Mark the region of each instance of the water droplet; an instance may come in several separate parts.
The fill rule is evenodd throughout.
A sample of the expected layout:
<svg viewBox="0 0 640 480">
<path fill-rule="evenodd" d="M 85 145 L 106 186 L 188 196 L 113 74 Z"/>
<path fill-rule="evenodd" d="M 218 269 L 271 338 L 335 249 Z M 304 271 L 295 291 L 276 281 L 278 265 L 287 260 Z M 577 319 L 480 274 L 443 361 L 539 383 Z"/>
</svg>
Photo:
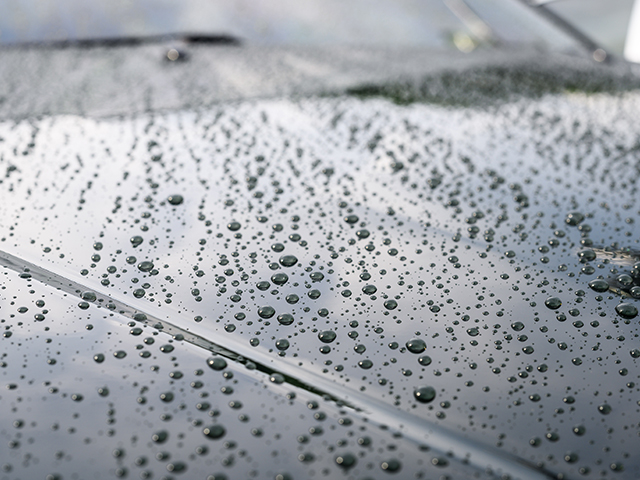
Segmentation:
<svg viewBox="0 0 640 480">
<path fill-rule="evenodd" d="M 601 279 L 595 279 L 591 281 L 588 284 L 590 288 L 596 292 L 601 293 L 608 291 L 609 287 L 609 285 L 605 280 Z"/>
<path fill-rule="evenodd" d="M 314 300 L 318 299 L 321 295 L 321 293 L 319 290 L 315 289 L 308 291 L 308 297 Z"/>
<path fill-rule="evenodd" d="M 576 426 L 574 426 L 572 430 L 575 435 L 581 436 L 585 434 L 586 433 L 586 429 L 584 426 L 580 425 Z"/>
<path fill-rule="evenodd" d="M 292 304 L 296 304 L 299 300 L 299 296 L 295 294 L 288 294 L 285 299 L 287 303 Z"/>
<path fill-rule="evenodd" d="M 358 362 L 358 366 L 363 369 L 369 369 L 373 366 L 373 362 L 372 361 L 368 359 L 365 359 Z"/>
<path fill-rule="evenodd" d="M 263 306 L 258 309 L 258 314 L 261 318 L 266 319 L 273 317 L 275 313 L 275 309 L 273 307 L 269 306 Z"/>
<path fill-rule="evenodd" d="M 143 237 L 139 236 L 134 236 L 130 238 L 130 241 L 132 245 L 134 248 L 138 246 L 143 243 Z"/>
<path fill-rule="evenodd" d="M 376 293 L 378 288 L 373 285 L 365 285 L 362 289 L 363 293 L 367 294 L 368 295 L 372 295 Z"/>
<path fill-rule="evenodd" d="M 585 217 L 582 213 L 576 212 L 572 212 L 567 215 L 565 222 L 569 225 L 571 226 L 575 226 L 577 225 L 583 221 Z"/>
<path fill-rule="evenodd" d="M 165 393 L 161 393 L 159 397 L 161 401 L 165 402 L 166 403 L 173 401 L 174 397 L 174 394 L 171 392 L 163 392 Z"/>
<path fill-rule="evenodd" d="M 511 324 L 512 329 L 516 331 L 520 331 L 524 329 L 524 324 L 521 322 L 518 321 Z"/>
<path fill-rule="evenodd" d="M 382 470 L 390 473 L 394 473 L 400 471 L 401 467 L 401 463 L 398 460 L 394 459 L 389 459 L 391 460 L 383 461 L 380 466 Z"/>
<path fill-rule="evenodd" d="M 320 281 L 324 279 L 324 275 L 320 272 L 314 272 L 310 274 L 310 278 L 315 282 Z"/>
<path fill-rule="evenodd" d="M 109 395 L 109 389 L 106 387 L 101 387 L 97 389 L 98 394 L 103 397 L 105 397 Z"/>
<path fill-rule="evenodd" d="M 434 400 L 435 396 L 436 396 L 436 392 L 434 388 L 429 386 L 424 386 L 414 389 L 414 396 L 416 400 L 422 403 L 428 403 Z"/>
<path fill-rule="evenodd" d="M 560 298 L 556 297 L 550 297 L 545 300 L 545 305 L 550 309 L 555 310 L 559 308 L 562 304 L 562 302 Z"/>
<path fill-rule="evenodd" d="M 433 457 L 431 461 L 432 465 L 436 466 L 437 467 L 444 467 L 448 466 L 448 460 L 444 458 L 440 457 Z"/>
<path fill-rule="evenodd" d="M 284 383 L 285 379 L 283 375 L 278 373 L 275 373 L 270 376 L 270 381 L 276 384 L 280 384 Z"/>
<path fill-rule="evenodd" d="M 353 467 L 356 463 L 356 458 L 353 454 L 348 453 L 340 455 L 335 457 L 335 463 L 342 468 L 347 469 Z"/>
<path fill-rule="evenodd" d="M 283 314 L 282 314 L 277 317 L 278 322 L 282 325 L 291 325 L 294 321 L 294 320 L 293 316 L 287 313 Z"/>
<path fill-rule="evenodd" d="M 605 415 L 609 414 L 612 410 L 611 406 L 607 404 L 602 404 L 597 407 L 599 412 L 604 415 Z"/>
<path fill-rule="evenodd" d="M 423 339 L 416 338 L 414 338 L 406 342 L 406 347 L 408 351 L 415 354 L 419 354 L 425 351 L 426 349 L 426 344 Z"/>
<path fill-rule="evenodd" d="M 620 472 L 624 471 L 624 465 L 620 462 L 615 462 L 610 464 L 610 468 L 611 470 L 616 472 Z"/>
<path fill-rule="evenodd" d="M 616 281 L 622 285 L 624 287 L 628 287 L 632 285 L 633 283 L 633 279 L 630 275 L 624 274 L 620 274 L 616 279 Z"/>
<path fill-rule="evenodd" d="M 143 272 L 147 272 L 151 271 L 154 267 L 154 264 L 150 261 L 143 261 L 138 264 L 138 269 Z"/>
<path fill-rule="evenodd" d="M 272 274 L 271 280 L 275 285 L 281 286 L 285 284 L 288 280 L 288 275 L 284 273 L 277 273 L 273 275 Z"/>
<path fill-rule="evenodd" d="M 84 300 L 91 302 L 95 302 L 97 298 L 95 293 L 90 291 L 86 291 L 81 294 L 81 298 Z"/>
<path fill-rule="evenodd" d="M 581 263 L 584 263 L 589 262 L 595 260 L 597 256 L 595 252 L 590 249 L 586 249 L 588 250 L 583 250 L 577 253 Z"/>
<path fill-rule="evenodd" d="M 220 357 L 212 357 L 207 360 L 207 362 L 208 366 L 214 370 L 219 371 L 223 370 L 227 367 L 227 363 L 225 359 Z"/>
<path fill-rule="evenodd" d="M 170 195 L 167 199 L 168 202 L 172 205 L 176 206 L 182 204 L 184 200 L 182 195 L 176 194 L 174 195 Z"/>
<path fill-rule="evenodd" d="M 384 303 L 384 307 L 389 310 L 394 310 L 398 305 L 396 301 L 392 299 L 388 300 L 387 299 Z"/>
<path fill-rule="evenodd" d="M 327 330 L 320 332 L 318 335 L 319 340 L 324 343 L 329 343 L 333 342 L 336 338 L 336 333 L 332 330 Z"/>
<path fill-rule="evenodd" d="M 184 472 L 187 468 L 187 465 L 183 462 L 172 462 L 174 463 L 170 463 L 166 466 L 167 471 L 174 473 L 180 473 Z"/>
<path fill-rule="evenodd" d="M 225 435 L 226 431 L 224 427 L 220 425 L 211 425 L 203 429 L 203 434 L 208 438 L 214 440 L 220 439 Z"/>
<path fill-rule="evenodd" d="M 621 303 L 616 306 L 615 309 L 618 315 L 626 319 L 630 319 L 635 318 L 638 314 L 638 309 L 634 305 L 627 303 Z"/>
<path fill-rule="evenodd" d="M 153 434 L 151 438 L 154 443 L 156 443 L 160 444 L 166 442 L 169 436 L 169 434 L 166 430 L 162 430 Z"/>
<path fill-rule="evenodd" d="M 418 360 L 419 364 L 423 366 L 427 366 L 431 364 L 432 363 L 432 359 L 428 356 L 426 355 L 418 358 Z"/>
<path fill-rule="evenodd" d="M 297 257 L 293 255 L 285 255 L 281 257 L 280 256 L 279 262 L 282 266 L 287 267 L 291 267 L 295 265 L 298 261 Z"/>
</svg>

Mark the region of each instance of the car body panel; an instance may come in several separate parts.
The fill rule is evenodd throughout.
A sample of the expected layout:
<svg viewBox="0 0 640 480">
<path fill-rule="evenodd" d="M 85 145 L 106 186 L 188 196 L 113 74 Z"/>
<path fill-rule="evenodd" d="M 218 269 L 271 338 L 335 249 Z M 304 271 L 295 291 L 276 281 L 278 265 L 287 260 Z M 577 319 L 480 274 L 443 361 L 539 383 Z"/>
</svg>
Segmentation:
<svg viewBox="0 0 640 480">
<path fill-rule="evenodd" d="M 564 92 L 465 107 L 416 103 L 401 106 L 383 98 L 356 98 L 335 92 L 371 80 L 416 79 L 458 64 L 458 75 L 491 63 L 486 52 L 456 60 L 427 52 L 408 52 L 391 71 L 370 51 L 344 53 L 344 64 L 316 61 L 318 51 L 296 57 L 299 76 L 267 74 L 289 52 L 277 51 L 258 64 L 259 50 L 192 50 L 191 64 L 161 63 L 160 48 L 146 46 L 114 51 L 54 51 L 50 65 L 65 72 L 64 60 L 80 66 L 76 78 L 54 77 L 48 93 L 43 78 L 21 83 L 22 73 L 5 67 L 2 76 L 14 79 L 2 105 L 0 161 L 3 165 L 0 248 L 4 265 L 3 316 L 3 382 L 11 387 L 1 395 L 13 411 L 0 428 L 4 441 L 15 443 L 3 459 L 6 479 L 59 471 L 66 478 L 87 470 L 97 478 L 137 471 L 136 457 L 145 456 L 153 476 L 224 473 L 229 477 L 273 478 L 282 471 L 297 479 L 317 475 L 379 478 L 393 472 L 426 476 L 509 478 L 638 477 L 640 464 L 635 447 L 638 431 L 637 320 L 616 314 L 618 303 L 638 304 L 614 279 L 637 262 L 638 93 L 622 89 L 604 93 Z M 524 58 L 543 63 L 550 72 L 564 61 L 588 69 L 580 60 L 526 51 L 500 62 L 518 73 Z M 12 64 L 41 69 L 42 50 L 2 52 Z M 217 446 L 202 433 L 211 422 L 222 424 L 235 444 Z M 211 354 L 226 358 L 233 380 L 207 367 Z M 587 284 L 599 274 L 611 279 L 608 293 L 593 292 Z M 435 400 L 423 404 L 414 394 L 419 387 L 435 388 Z M 425 340 L 427 349 L 414 354 L 406 344 L 416 337 Z M 161 448 L 151 437 L 160 430 L 169 432 L 169 443 Z M 77 420 L 91 417 L 106 410 L 99 426 Z M 101 77 L 96 68 L 103 59 L 112 77 Z M 328 421 L 306 407 L 315 399 Z M 132 330 L 157 340 L 148 348 Z M 558 310 L 544 305 L 551 296 L 562 300 Z M 271 276 L 284 272 L 289 277 L 280 287 Z M 314 437 L 310 447 L 297 441 L 300 434 Z M 33 440 L 23 440 L 22 424 L 31 429 Z M 218 84 L 202 74 L 222 71 Z M 206 390 L 211 409 L 198 409 Z M 96 460 L 92 464 L 77 460 L 83 451 Z M 292 314 L 294 323 L 277 321 L 280 314 Z M 237 73 L 247 67 L 260 70 L 255 76 Z M 166 404 L 159 396 L 169 390 L 175 398 Z M 365 430 L 372 445 L 358 445 Z M 284 255 L 294 255 L 298 261 L 289 267 Z M 204 442 L 211 453 L 193 453 Z M 307 432 L 323 425 L 320 438 Z M 105 354 L 104 363 L 94 363 L 96 353 Z M 238 85 L 218 89 L 226 79 Z"/>
</svg>

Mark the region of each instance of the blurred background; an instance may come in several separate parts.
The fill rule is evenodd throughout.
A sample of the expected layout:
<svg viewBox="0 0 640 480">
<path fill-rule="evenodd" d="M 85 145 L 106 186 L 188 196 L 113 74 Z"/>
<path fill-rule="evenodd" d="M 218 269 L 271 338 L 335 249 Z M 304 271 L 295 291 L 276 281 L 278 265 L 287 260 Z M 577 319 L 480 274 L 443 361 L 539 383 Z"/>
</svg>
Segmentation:
<svg viewBox="0 0 640 480">
<path fill-rule="evenodd" d="M 634 0 L 560 0 L 549 2 L 544 2 L 544 6 L 582 31 L 596 43 L 609 52 L 621 56 L 623 52 L 629 21 Z"/>
<path fill-rule="evenodd" d="M 91 0 L 3 0 L 0 4 L 0 44 L 14 44 L 30 42 L 149 36 L 184 32 L 229 35 L 251 43 L 270 44 L 376 44 L 441 46 L 449 41 L 453 32 L 460 28 L 459 19 L 451 13 L 450 5 L 461 2 L 442 0 L 308 0 L 302 2 L 298 0 L 208 0 Z M 528 2 L 540 5 L 570 23 L 610 53 L 622 55 L 633 0 L 532 0 Z M 511 1 L 513 9 L 523 8 L 525 3 L 519 0 L 501 1 L 499 10 L 491 7 L 497 0 L 477 1 L 470 0 L 465 3 L 481 16 L 504 10 L 506 2 Z M 517 31 L 519 26 L 506 22 L 499 29 Z"/>
</svg>

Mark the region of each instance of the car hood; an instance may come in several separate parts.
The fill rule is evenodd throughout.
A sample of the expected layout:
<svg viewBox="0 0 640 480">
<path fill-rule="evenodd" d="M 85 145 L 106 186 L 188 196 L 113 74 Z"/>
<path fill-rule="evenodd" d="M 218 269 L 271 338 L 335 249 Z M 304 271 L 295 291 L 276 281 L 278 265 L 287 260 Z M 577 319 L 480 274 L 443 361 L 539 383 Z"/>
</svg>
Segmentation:
<svg viewBox="0 0 640 480">
<path fill-rule="evenodd" d="M 635 91 L 579 92 L 564 89 L 559 93 L 461 106 L 417 102 L 401 106 L 381 97 L 359 98 L 343 94 L 219 100 L 205 107 L 105 115 L 103 111 L 59 113 L 0 122 L 0 160 L 3 165 L 0 248 L 3 266 L 3 402 L 11 408 L 0 429 L 11 448 L 3 459 L 7 478 L 58 473 L 65 478 L 84 470 L 122 475 L 133 472 L 211 477 L 306 478 L 317 475 L 378 478 L 389 473 L 499 478 L 638 477 L 640 466 L 635 448 L 638 406 L 637 366 L 638 206 L 639 145 L 635 125 L 640 98 Z"/>
</svg>

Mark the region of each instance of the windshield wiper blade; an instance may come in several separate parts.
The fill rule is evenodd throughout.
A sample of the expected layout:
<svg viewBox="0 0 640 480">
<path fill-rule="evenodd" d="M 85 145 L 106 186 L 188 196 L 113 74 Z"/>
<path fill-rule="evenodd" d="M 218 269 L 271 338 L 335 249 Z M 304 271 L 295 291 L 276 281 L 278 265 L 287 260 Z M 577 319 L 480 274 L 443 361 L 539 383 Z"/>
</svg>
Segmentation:
<svg viewBox="0 0 640 480">
<path fill-rule="evenodd" d="M 185 33 L 177 33 L 157 35 L 143 35 L 137 36 L 133 35 L 113 37 L 79 38 L 59 40 L 21 42 L 13 44 L 4 44 L 3 47 L 30 47 L 34 46 L 52 48 L 72 48 L 126 47 L 157 43 L 172 43 L 177 42 L 189 44 L 202 44 L 228 46 L 239 46 L 243 43 L 240 38 L 229 34 L 218 34 L 196 33 L 189 32 Z"/>
</svg>

